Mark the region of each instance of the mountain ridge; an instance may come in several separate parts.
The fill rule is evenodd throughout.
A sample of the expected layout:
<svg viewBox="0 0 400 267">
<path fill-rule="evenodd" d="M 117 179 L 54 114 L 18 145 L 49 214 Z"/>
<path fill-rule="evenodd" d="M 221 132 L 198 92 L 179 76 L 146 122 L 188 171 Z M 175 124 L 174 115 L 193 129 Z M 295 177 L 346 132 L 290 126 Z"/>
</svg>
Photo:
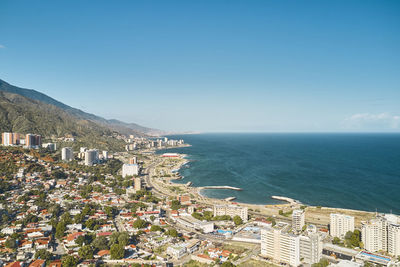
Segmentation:
<svg viewBox="0 0 400 267">
<path fill-rule="evenodd" d="M 57 107 L 78 118 L 91 121 L 102 125 L 120 133 L 125 135 L 134 134 L 151 135 L 155 135 L 155 136 L 164 134 L 166 132 L 156 129 L 154 129 L 142 126 L 135 123 L 128 123 L 115 119 L 107 119 L 81 110 L 70 106 L 63 103 L 45 94 L 40 92 L 33 89 L 28 89 L 15 86 L 10 84 L 4 80 L 0 79 L 0 91 L 11 93 L 23 96 L 27 98 L 39 101 L 44 103 L 53 105 Z"/>
</svg>

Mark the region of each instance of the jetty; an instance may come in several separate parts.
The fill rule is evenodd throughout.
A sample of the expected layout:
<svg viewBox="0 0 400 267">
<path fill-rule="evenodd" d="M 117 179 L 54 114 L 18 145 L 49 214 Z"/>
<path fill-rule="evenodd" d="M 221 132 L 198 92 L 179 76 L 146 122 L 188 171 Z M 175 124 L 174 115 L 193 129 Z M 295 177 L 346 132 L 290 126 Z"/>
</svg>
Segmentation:
<svg viewBox="0 0 400 267">
<path fill-rule="evenodd" d="M 242 191 L 243 189 L 241 188 L 229 186 L 204 186 L 200 188 L 203 189 L 226 189 L 238 191 Z"/>
<path fill-rule="evenodd" d="M 302 204 L 299 201 L 288 197 L 278 196 L 271 196 L 272 199 L 275 199 L 287 202 L 291 204 L 291 205 L 298 204 Z"/>
</svg>

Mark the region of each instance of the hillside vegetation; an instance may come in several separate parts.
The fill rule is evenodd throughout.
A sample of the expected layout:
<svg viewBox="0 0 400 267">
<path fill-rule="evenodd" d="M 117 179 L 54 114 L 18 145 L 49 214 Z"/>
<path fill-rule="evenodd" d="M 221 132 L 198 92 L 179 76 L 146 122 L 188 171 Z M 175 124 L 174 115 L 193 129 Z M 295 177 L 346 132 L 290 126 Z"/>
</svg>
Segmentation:
<svg viewBox="0 0 400 267">
<path fill-rule="evenodd" d="M 115 150 L 122 150 L 124 142 L 111 137 L 114 132 L 107 127 L 98 124 L 89 120 L 77 118 L 66 111 L 56 106 L 25 97 L 17 94 L 0 91 L 0 131 L 5 132 L 34 133 L 40 134 L 45 137 L 59 137 L 69 135 L 76 137 L 84 144 L 102 149 Z"/>
</svg>

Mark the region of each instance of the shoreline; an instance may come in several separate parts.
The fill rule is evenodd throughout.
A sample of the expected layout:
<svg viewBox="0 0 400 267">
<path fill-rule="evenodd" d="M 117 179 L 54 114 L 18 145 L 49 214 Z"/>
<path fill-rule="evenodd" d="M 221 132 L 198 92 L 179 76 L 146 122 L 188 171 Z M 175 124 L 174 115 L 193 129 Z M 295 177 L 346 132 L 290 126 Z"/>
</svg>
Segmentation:
<svg viewBox="0 0 400 267">
<path fill-rule="evenodd" d="M 160 179 L 149 178 L 153 180 L 153 184 L 157 184 L 161 187 L 155 189 L 160 191 L 160 189 L 167 190 L 172 186 L 178 188 L 177 191 L 169 191 L 169 195 L 190 194 L 192 199 L 193 200 L 200 204 L 210 205 L 223 204 L 233 204 L 249 208 L 249 213 L 257 217 L 264 216 L 268 217 L 272 216 L 278 219 L 285 220 L 290 219 L 291 212 L 296 209 L 305 209 L 307 222 L 322 227 L 327 227 L 329 221 L 330 213 L 341 213 L 353 216 L 355 217 L 356 225 L 360 225 L 362 221 L 370 219 L 375 216 L 375 212 L 344 208 L 316 206 L 303 203 L 301 201 L 284 196 L 268 196 L 272 199 L 280 201 L 280 203 L 269 203 L 255 204 L 238 201 L 235 199 L 228 200 L 231 196 L 227 198 L 217 198 L 207 196 L 204 190 L 207 190 L 206 186 L 192 186 L 190 182 L 184 183 L 174 182 L 182 179 L 177 178 L 171 171 L 172 169 L 176 169 L 180 176 L 181 175 L 180 171 L 184 165 L 185 165 L 191 162 L 187 159 L 188 155 L 178 153 L 181 162 L 177 165 L 167 168 L 172 175 L 170 176 L 159 177 Z M 216 188 L 212 190 L 232 190 L 227 186 L 216 186 L 219 187 L 228 187 L 226 188 Z M 154 154 L 156 158 L 163 159 L 160 154 Z M 282 215 L 282 210 L 285 215 Z"/>
</svg>

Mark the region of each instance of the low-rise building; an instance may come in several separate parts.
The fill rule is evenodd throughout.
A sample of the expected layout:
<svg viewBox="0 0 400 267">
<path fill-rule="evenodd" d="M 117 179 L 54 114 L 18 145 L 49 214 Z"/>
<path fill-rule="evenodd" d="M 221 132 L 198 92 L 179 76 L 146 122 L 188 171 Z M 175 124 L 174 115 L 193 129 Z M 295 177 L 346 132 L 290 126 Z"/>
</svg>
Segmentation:
<svg viewBox="0 0 400 267">
<path fill-rule="evenodd" d="M 233 217 L 238 216 L 244 221 L 242 222 L 247 222 L 248 220 L 248 208 L 235 205 L 214 205 L 214 216 L 220 216 L 227 215 Z"/>
</svg>

